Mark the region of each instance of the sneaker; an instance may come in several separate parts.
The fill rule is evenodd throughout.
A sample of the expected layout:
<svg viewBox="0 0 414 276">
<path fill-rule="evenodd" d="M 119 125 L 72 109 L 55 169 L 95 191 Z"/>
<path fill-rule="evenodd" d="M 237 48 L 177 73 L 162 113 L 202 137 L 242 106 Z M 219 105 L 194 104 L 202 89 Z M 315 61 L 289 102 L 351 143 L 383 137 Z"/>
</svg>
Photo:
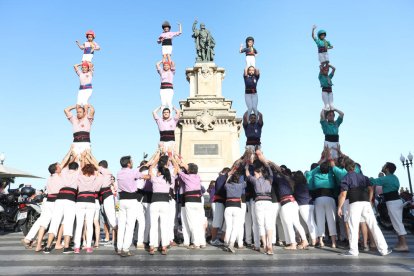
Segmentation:
<svg viewBox="0 0 414 276">
<path fill-rule="evenodd" d="M 229 252 L 234 253 L 235 253 L 235 250 L 233 246 L 229 246 L 228 249 Z"/>
<path fill-rule="evenodd" d="M 105 245 L 110 242 L 109 240 L 102 239 L 98 242 L 100 243 L 98 244 Z"/>
<path fill-rule="evenodd" d="M 211 245 L 214 246 L 221 246 L 224 244 L 218 239 L 215 240 L 210 242 Z"/>
<path fill-rule="evenodd" d="M 92 247 L 88 247 L 87 249 L 86 247 L 86 253 L 93 253 L 93 248 Z"/>
<path fill-rule="evenodd" d="M 342 255 L 340 256 L 353 257 L 358 257 L 358 255 L 355 255 L 351 253 L 348 251 L 339 255 Z"/>
<path fill-rule="evenodd" d="M 390 254 L 391 252 L 392 254 L 392 250 L 388 249 L 385 253 L 379 253 L 383 256 L 385 256 Z"/>
<path fill-rule="evenodd" d="M 74 252 L 75 254 L 79 254 L 80 252 L 80 248 L 74 248 Z"/>
<path fill-rule="evenodd" d="M 129 251 L 121 251 L 121 252 L 120 256 L 123 257 L 127 257 L 134 256 L 133 253 L 132 253 Z"/>
<path fill-rule="evenodd" d="M 63 253 L 66 254 L 74 253 L 74 249 L 71 247 L 67 247 L 69 248 L 64 248 Z"/>
<path fill-rule="evenodd" d="M 45 247 L 43 251 L 43 253 L 48 254 L 52 251 L 51 247 Z"/>
<path fill-rule="evenodd" d="M 363 249 L 364 252 L 369 252 L 370 250 L 369 246 L 364 246 Z"/>
<path fill-rule="evenodd" d="M 112 241 L 109 241 L 104 244 L 102 244 L 106 247 L 112 247 L 113 245 Z"/>
<path fill-rule="evenodd" d="M 137 250 L 144 250 L 145 248 L 145 246 L 142 242 L 141 244 L 137 244 L 136 247 Z"/>
</svg>

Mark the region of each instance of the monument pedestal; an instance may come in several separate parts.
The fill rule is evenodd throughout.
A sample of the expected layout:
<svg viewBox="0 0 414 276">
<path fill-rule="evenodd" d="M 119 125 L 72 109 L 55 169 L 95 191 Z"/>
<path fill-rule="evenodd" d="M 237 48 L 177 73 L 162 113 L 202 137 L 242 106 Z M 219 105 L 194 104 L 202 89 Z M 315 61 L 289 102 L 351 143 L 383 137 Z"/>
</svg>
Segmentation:
<svg viewBox="0 0 414 276">
<path fill-rule="evenodd" d="M 232 101 L 222 97 L 222 84 L 225 74 L 224 68 L 217 67 L 214 63 L 211 62 L 207 63 L 196 63 L 194 67 L 186 69 L 186 75 L 190 85 L 190 97 L 180 102 L 182 112 L 179 124 L 175 131 L 176 141 L 176 148 L 180 154 L 184 157 L 186 162 L 196 163 L 199 168 L 199 172 L 204 186 L 208 187 L 209 182 L 216 179 L 219 172 L 225 167 L 230 167 L 236 159 L 240 158 L 239 139 L 242 119 L 236 117 L 236 111 L 231 109 Z"/>
</svg>

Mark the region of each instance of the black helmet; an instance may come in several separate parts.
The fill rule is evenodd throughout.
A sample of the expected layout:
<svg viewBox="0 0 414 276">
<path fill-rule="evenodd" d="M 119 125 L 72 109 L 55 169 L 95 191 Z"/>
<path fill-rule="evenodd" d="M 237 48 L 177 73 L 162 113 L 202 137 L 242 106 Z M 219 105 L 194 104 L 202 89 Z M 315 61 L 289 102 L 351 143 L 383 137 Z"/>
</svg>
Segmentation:
<svg viewBox="0 0 414 276">
<path fill-rule="evenodd" d="M 23 187 L 21 190 L 21 195 L 30 197 L 31 196 L 35 194 L 35 189 L 31 187 Z"/>
<path fill-rule="evenodd" d="M 246 44 L 247 46 L 248 41 L 252 40 L 254 43 L 254 38 L 250 36 L 246 38 Z"/>
<path fill-rule="evenodd" d="M 169 27 L 171 30 L 171 26 L 169 22 L 168 21 L 164 21 L 162 25 L 163 30 L 165 27 Z"/>
</svg>

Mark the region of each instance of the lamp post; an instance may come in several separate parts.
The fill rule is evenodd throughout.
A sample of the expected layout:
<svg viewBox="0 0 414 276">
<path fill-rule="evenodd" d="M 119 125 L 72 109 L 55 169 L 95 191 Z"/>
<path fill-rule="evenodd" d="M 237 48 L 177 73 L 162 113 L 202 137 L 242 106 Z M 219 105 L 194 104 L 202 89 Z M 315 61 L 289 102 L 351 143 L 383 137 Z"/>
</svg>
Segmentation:
<svg viewBox="0 0 414 276">
<path fill-rule="evenodd" d="M 0 165 L 3 165 L 5 158 L 5 154 L 2 152 L 0 155 Z"/>
<path fill-rule="evenodd" d="M 412 168 L 413 161 L 412 163 L 413 157 L 413 156 L 410 151 L 406 159 L 401 153 L 400 160 L 403 163 L 401 164 L 407 168 L 408 177 L 409 181 L 410 193 L 413 194 L 411 179 L 410 172 L 410 165 Z"/>
</svg>

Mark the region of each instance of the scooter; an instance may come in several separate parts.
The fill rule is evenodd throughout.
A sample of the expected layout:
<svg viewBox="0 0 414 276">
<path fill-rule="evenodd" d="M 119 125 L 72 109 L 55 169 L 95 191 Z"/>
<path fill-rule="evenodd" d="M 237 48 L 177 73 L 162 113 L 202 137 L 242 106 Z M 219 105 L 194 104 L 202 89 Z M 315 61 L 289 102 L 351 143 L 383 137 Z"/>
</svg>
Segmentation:
<svg viewBox="0 0 414 276">
<path fill-rule="evenodd" d="M 40 216 L 41 212 L 41 204 L 43 201 L 43 195 L 35 195 L 35 189 L 28 187 L 24 187 L 21 191 L 21 195 L 19 199 L 19 207 L 17 219 L 17 223 L 22 230 L 25 237 L 27 235 L 33 225 Z"/>
<path fill-rule="evenodd" d="M 17 222 L 18 208 L 18 198 L 20 194 L 19 189 L 25 185 L 21 183 L 18 189 L 9 189 L 7 194 L 0 194 L 0 229 L 4 230 L 8 229 L 14 231 L 20 231 L 19 225 L 15 222 Z"/>
</svg>

